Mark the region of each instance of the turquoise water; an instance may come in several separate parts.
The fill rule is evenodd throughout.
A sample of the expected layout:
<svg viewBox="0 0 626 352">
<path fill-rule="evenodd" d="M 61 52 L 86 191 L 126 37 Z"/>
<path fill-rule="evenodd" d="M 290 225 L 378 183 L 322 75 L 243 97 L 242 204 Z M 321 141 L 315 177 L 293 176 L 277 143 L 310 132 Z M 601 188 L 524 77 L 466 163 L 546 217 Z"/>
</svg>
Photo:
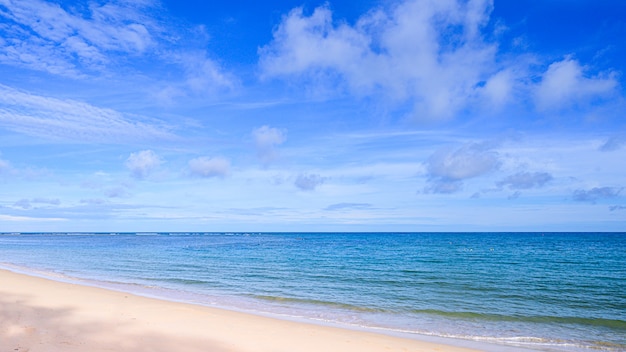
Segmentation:
<svg viewBox="0 0 626 352">
<path fill-rule="evenodd" d="M 407 333 L 459 338 L 545 351 L 626 351 L 626 233 L 282 233 L 236 234 L 209 233 L 193 234 L 56 234 L 5 234 L 0 236 L 0 263 L 11 268 L 20 267 L 142 294 L 256 312 Z"/>
</svg>

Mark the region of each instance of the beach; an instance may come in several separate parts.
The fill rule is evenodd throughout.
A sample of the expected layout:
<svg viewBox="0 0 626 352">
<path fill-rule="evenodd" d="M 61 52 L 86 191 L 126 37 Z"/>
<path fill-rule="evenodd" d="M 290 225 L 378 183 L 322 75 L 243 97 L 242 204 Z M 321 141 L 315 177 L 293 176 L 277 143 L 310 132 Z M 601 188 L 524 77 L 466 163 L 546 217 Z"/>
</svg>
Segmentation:
<svg viewBox="0 0 626 352">
<path fill-rule="evenodd" d="M 47 349 L 69 342 L 78 346 L 104 344 L 101 350 L 139 349 L 137 343 L 194 351 L 195 340 L 200 347 L 196 350 L 229 351 L 384 350 L 393 339 L 395 345 L 391 350 L 428 350 L 420 341 L 486 351 L 514 351 L 587 352 L 592 350 L 625 351 L 624 252 L 624 234 L 572 233 L 436 233 L 163 233 L 157 234 L 135 233 L 33 233 L 0 235 L 0 269 L 9 270 L 0 277 L 1 318 L 0 352 L 32 350 L 42 342 Z M 75 350 L 99 350 L 92 346 Z M 72 350 L 66 343 L 60 350 Z"/>
<path fill-rule="evenodd" d="M 106 289 L 58 281 L 0 270 L 0 350 L 24 352 L 87 351 L 266 351 L 472 351 L 472 349 L 375 333 L 273 318 L 197 305 L 154 299 Z"/>
</svg>

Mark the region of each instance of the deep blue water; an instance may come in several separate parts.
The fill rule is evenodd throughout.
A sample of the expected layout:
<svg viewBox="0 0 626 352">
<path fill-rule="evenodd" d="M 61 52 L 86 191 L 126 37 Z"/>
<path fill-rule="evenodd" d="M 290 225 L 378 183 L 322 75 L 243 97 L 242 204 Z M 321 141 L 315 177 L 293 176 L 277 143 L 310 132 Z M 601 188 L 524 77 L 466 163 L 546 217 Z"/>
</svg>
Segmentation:
<svg viewBox="0 0 626 352">
<path fill-rule="evenodd" d="M 345 324 L 436 336 L 454 337 L 547 351 L 626 351 L 626 233 L 351 233 L 169 234 L 55 234 L 0 234 L 0 262 L 11 268 L 22 267 L 138 293 L 211 305 Z"/>
</svg>

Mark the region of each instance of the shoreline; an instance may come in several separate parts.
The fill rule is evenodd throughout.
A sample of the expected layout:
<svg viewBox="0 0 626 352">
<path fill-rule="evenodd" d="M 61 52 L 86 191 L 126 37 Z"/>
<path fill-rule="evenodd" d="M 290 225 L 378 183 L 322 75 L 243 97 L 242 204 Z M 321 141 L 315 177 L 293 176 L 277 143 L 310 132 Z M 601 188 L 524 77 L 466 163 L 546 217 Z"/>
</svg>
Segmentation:
<svg viewBox="0 0 626 352">
<path fill-rule="evenodd" d="M 582 352 L 597 350 L 625 351 L 623 298 L 624 282 L 619 280 L 624 253 L 608 249 L 624 247 L 623 237 L 599 237 L 595 235 L 512 236 L 508 234 L 412 234 L 407 236 L 332 234 L 313 234 L 304 240 L 299 233 L 245 235 L 196 234 L 188 236 L 69 236 L 49 234 L 0 237 L 2 251 L 0 269 L 83 286 L 98 287 L 171 302 L 179 302 L 303 323 L 363 331 L 487 351 L 541 351 Z M 599 260 L 591 262 L 586 260 L 590 255 Z"/>
<path fill-rule="evenodd" d="M 406 337 L 399 334 L 388 334 L 380 332 L 285 319 L 188 303 L 163 300 L 110 289 L 61 281 L 12 271 L 3 267 L 0 271 L 0 304 L 2 308 L 0 318 L 0 348 L 17 351 L 104 351 L 108 350 L 127 351 L 149 350 L 158 351 L 342 351 L 350 350 L 367 351 L 395 350 L 461 352 L 493 350 L 520 350 L 498 345 L 477 347 L 472 341 L 456 340 L 441 342 L 427 341 L 427 337 L 417 336 Z"/>
</svg>

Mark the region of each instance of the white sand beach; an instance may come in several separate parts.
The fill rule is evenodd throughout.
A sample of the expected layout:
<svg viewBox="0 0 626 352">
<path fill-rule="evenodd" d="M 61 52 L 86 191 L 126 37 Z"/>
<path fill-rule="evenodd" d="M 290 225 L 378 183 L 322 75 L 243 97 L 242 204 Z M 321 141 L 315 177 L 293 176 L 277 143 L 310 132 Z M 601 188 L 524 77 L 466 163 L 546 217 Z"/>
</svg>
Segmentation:
<svg viewBox="0 0 626 352">
<path fill-rule="evenodd" d="M 209 307 L 148 298 L 100 288 L 63 282 L 0 270 L 0 350 L 22 352 L 89 351 L 93 352 L 106 351 L 238 351 L 273 351 L 428 351 L 459 352 L 473 350 L 459 347 L 369 332 L 285 320 Z"/>
</svg>

